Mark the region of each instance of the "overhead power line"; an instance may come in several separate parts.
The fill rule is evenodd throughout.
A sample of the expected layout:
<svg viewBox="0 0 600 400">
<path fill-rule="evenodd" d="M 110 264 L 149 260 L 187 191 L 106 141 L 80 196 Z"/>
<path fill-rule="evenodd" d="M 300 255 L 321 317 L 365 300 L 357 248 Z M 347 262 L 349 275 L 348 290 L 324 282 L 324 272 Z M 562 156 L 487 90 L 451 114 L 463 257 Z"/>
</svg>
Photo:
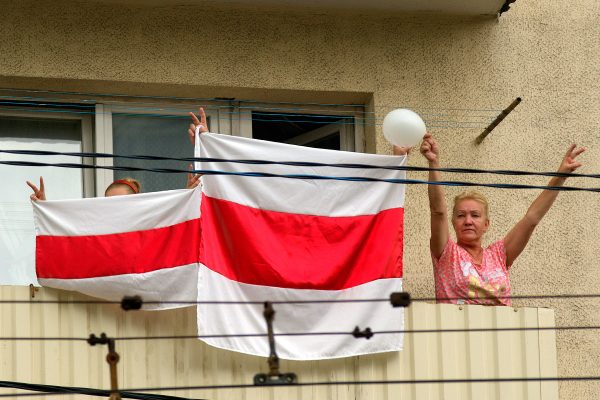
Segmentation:
<svg viewBox="0 0 600 400">
<path fill-rule="evenodd" d="M 197 157 L 170 157 L 151 155 L 124 155 L 107 153 L 87 152 L 64 152 L 33 150 L 4 150 L 0 149 L 0 153 L 20 155 L 47 156 L 64 156 L 90 158 L 104 158 L 160 161 L 205 162 L 226 163 L 256 165 L 274 165 L 297 166 L 320 167 L 330 167 L 346 169 L 371 169 L 394 170 L 424 172 L 435 171 L 452 173 L 471 174 L 486 174 L 520 176 L 534 176 L 574 178 L 592 178 L 596 179 L 600 178 L 600 174 L 565 173 L 555 172 L 544 172 L 513 170 L 492 170 L 469 168 L 461 168 L 453 167 L 439 168 L 408 166 L 384 166 L 369 164 L 327 163 L 296 161 L 284 161 L 249 159 L 232 159 Z"/>
<path fill-rule="evenodd" d="M 480 187 L 506 189 L 530 189 L 577 192 L 600 192 L 600 188 L 567 186 L 550 186 L 515 184 L 493 183 L 481 183 L 462 181 L 432 181 L 409 179 L 387 179 L 364 177 L 342 176 L 331 176 L 307 174 L 279 174 L 259 172 L 233 172 L 217 170 L 191 170 L 171 168 L 149 168 L 125 166 L 103 166 L 81 163 L 47 163 L 27 161 L 0 161 L 0 164 L 15 166 L 53 167 L 77 169 L 95 169 L 121 171 L 142 171 L 160 173 L 194 173 L 206 175 L 215 175 L 234 176 L 258 178 L 280 178 L 302 180 L 327 180 L 357 182 L 376 182 L 396 184 L 417 184 L 458 187 Z"/>
<path fill-rule="evenodd" d="M 555 377 L 523 377 L 501 378 L 474 378 L 452 379 L 422 379 L 400 380 L 376 380 L 366 381 L 362 380 L 340 381 L 321 381 L 289 383 L 290 384 L 281 383 L 272 387 L 312 387 L 374 385 L 406 385 L 439 384 L 480 383 L 553 382 L 579 382 L 600 381 L 600 376 L 557 376 Z M 190 390 L 220 390 L 243 389 L 259 389 L 265 387 L 252 384 L 229 384 L 227 385 L 208 385 L 186 386 L 155 387 L 128 389 L 121 390 L 120 393 L 145 392 L 177 391 Z M 76 391 L 78 389 L 94 391 L 99 394 L 88 394 L 95 396 L 107 396 L 111 392 L 107 390 L 80 388 L 75 388 L 56 386 L 51 386 L 53 391 L 44 393 L 0 394 L 0 397 L 17 397 L 40 396 L 48 396 L 60 394 L 87 394 Z M 156 400 L 181 400 L 185 398 L 172 397 L 156 397 Z M 10 384 L 19 384 L 14 382 L 7 382 Z M 128 397 L 140 399 L 142 397 Z M 49 386 L 47 385 L 37 385 L 40 386 Z M 187 399 L 190 400 L 199 400 L 197 399 Z"/>
</svg>

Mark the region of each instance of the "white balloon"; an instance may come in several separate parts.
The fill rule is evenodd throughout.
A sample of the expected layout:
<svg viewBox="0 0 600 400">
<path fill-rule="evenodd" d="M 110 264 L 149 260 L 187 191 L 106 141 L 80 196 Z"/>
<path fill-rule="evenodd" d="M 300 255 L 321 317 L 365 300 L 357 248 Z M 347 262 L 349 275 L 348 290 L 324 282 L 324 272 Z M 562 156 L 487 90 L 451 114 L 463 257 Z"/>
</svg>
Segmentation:
<svg viewBox="0 0 600 400">
<path fill-rule="evenodd" d="M 397 109 L 388 113 L 384 119 L 383 124 L 383 132 L 386 139 L 392 144 L 403 147 L 411 147 L 419 143 L 426 133 L 426 127 L 424 122 L 418 114 L 408 109 Z"/>
</svg>

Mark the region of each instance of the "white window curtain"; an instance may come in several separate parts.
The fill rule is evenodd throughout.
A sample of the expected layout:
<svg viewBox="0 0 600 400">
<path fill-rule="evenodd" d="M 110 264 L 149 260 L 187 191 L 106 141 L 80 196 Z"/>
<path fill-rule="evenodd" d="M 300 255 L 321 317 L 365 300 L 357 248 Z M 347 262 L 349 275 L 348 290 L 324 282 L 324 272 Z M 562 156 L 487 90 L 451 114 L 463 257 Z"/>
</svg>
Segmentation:
<svg viewBox="0 0 600 400">
<path fill-rule="evenodd" d="M 0 165 L 1 184 L 3 188 L 0 192 L 0 285 L 20 285 L 37 284 L 35 269 L 35 237 L 32 211 L 29 197 L 32 192 L 25 182 L 29 180 L 38 185 L 40 176 L 44 176 L 47 198 L 52 199 L 83 198 L 83 175 L 82 170 L 46 167 L 28 167 Z M 82 120 L 28 118 L 4 116 L 0 115 L 0 150 L 42 150 L 64 152 L 82 152 Z M 80 158 L 61 156 L 32 156 L 5 154 L 0 154 L 0 160 L 10 160 L 44 162 L 51 163 L 63 162 L 80 163 Z"/>
</svg>

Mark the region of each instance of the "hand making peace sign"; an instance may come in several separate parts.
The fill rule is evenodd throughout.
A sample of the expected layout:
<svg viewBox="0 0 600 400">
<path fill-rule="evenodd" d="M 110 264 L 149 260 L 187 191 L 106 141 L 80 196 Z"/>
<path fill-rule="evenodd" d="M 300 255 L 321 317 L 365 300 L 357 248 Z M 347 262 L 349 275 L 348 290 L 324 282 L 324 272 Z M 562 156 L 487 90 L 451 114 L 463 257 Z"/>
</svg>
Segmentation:
<svg viewBox="0 0 600 400">
<path fill-rule="evenodd" d="M 192 119 L 192 123 L 188 129 L 188 133 L 191 144 L 194 145 L 195 143 L 195 132 L 197 127 L 200 126 L 199 133 L 209 132 L 208 128 L 206 116 L 204 109 L 200 106 L 199 111 L 200 120 L 193 112 L 188 113 Z"/>
</svg>

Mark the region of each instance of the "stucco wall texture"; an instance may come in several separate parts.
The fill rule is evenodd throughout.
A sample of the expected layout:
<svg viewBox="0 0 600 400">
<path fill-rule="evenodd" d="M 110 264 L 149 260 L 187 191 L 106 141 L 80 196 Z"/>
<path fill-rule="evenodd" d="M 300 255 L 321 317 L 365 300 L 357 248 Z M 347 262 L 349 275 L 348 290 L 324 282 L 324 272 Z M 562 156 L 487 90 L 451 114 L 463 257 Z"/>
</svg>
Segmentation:
<svg viewBox="0 0 600 400">
<path fill-rule="evenodd" d="M 600 159 L 600 3 L 596 0 L 519 0 L 501 18 L 422 15 L 385 15 L 249 9 L 220 9 L 208 6 L 133 7 L 86 1 L 0 1 L 0 86 L 80 91 L 208 97 L 221 95 L 263 100 L 361 102 L 380 117 L 400 104 L 422 112 L 429 110 L 461 114 L 447 109 L 503 109 L 517 96 L 524 98 L 522 104 L 478 147 L 472 143 L 482 128 L 430 129 L 441 144 L 443 166 L 554 171 L 571 141 L 586 147 L 581 172 L 597 173 Z M 592 193 L 562 193 L 512 269 L 513 294 L 600 293 L 600 270 L 597 259 L 600 218 L 600 195 Z M 425 186 L 410 186 L 406 200 L 405 286 L 413 296 L 433 296 L 433 276 L 428 247 L 429 218 Z M 600 375 L 600 331 L 558 331 L 558 364 L 560 376 Z M 487 240 L 501 238 L 524 213 L 538 191 L 484 189 L 491 202 L 491 226 Z M 600 326 L 599 299 L 517 300 L 515 305 L 544 306 L 556 309 L 557 326 Z M 562 399 L 600 399 L 600 382 L 562 382 L 559 389 Z M 446 175 L 446 179 L 545 185 L 546 178 Z M 379 124 L 365 123 L 368 152 L 389 153 L 391 149 L 382 136 Z M 572 179 L 570 185 L 599 187 L 597 180 Z M 410 155 L 410 165 L 426 165 L 417 150 Z M 448 201 L 462 189 L 447 189 Z M 412 178 L 426 178 L 425 173 L 410 173 Z"/>
</svg>

